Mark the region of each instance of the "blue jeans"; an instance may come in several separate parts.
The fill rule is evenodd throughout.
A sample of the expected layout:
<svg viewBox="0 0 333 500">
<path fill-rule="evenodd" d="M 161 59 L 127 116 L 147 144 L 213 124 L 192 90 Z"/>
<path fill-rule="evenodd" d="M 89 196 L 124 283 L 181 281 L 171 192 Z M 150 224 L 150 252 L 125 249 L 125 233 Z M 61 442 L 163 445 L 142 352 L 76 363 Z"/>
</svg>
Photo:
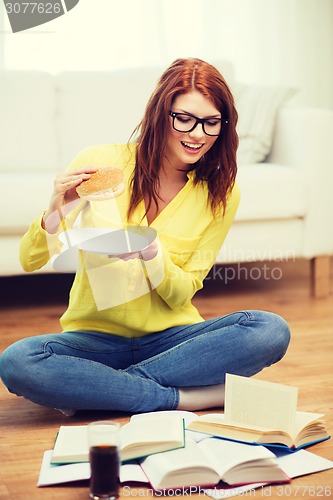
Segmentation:
<svg viewBox="0 0 333 500">
<path fill-rule="evenodd" d="M 282 358 L 289 344 L 290 334 L 288 326 L 282 318 L 270 312 L 256 311 L 242 311 L 192 325 L 175 327 L 138 338 L 126 338 L 114 335 L 87 331 L 75 331 L 37 336 L 20 340 L 6 349 L 0 357 L 0 376 L 9 391 L 44 406 L 72 410 L 116 410 L 136 413 L 149 411 L 175 409 L 179 406 L 179 387 L 206 386 L 224 383 L 226 372 L 249 377 Z"/>
</svg>

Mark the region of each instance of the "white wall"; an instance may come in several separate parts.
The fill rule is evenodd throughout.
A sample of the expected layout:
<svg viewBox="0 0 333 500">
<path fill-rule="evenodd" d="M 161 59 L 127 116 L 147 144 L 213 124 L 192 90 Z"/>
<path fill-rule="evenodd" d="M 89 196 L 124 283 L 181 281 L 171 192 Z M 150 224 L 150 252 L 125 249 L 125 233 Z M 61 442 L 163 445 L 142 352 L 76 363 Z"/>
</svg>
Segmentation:
<svg viewBox="0 0 333 500">
<path fill-rule="evenodd" d="M 333 108 L 333 0 L 207 0 L 206 5 L 210 7 L 205 10 L 205 32 L 210 25 L 210 34 L 205 41 L 205 49 L 207 53 L 214 51 L 222 57 L 232 59 L 235 65 L 237 79 L 249 83 L 255 82 L 290 85 L 299 89 L 298 100 L 307 105 Z"/>
<path fill-rule="evenodd" d="M 0 71 L 3 67 L 4 63 L 4 34 L 5 36 L 4 29 L 4 7 L 2 4 L 0 7 Z"/>
<path fill-rule="evenodd" d="M 333 108 L 333 0 L 97 0 L 80 0 L 79 4 L 66 15 L 38 28 L 15 34 L 10 32 L 2 1 L 0 7 L 6 21 L 1 31 L 2 16 L 0 16 L 0 68 L 2 63 L 2 50 L 5 46 L 5 64 L 10 68 L 32 68 L 55 72 L 64 69 L 100 70 L 128 66 L 156 65 L 164 67 L 177 57 L 196 56 L 210 60 L 224 59 L 234 61 L 237 79 L 246 83 L 279 84 L 295 87 L 299 90 L 296 100 L 305 105 Z"/>
</svg>

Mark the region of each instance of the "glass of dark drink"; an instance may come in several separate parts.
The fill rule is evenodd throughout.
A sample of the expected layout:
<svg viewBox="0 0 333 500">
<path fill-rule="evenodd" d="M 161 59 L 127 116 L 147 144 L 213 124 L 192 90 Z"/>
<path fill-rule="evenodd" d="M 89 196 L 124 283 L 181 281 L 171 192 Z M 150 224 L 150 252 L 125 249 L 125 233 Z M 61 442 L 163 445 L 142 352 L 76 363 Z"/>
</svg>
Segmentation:
<svg viewBox="0 0 333 500">
<path fill-rule="evenodd" d="M 91 470 L 90 487 L 90 498 L 94 500 L 116 500 L 119 496 L 119 476 L 120 460 L 119 456 L 120 436 L 120 423 L 112 421 L 100 421 L 89 424 L 88 428 L 89 458 Z"/>
</svg>

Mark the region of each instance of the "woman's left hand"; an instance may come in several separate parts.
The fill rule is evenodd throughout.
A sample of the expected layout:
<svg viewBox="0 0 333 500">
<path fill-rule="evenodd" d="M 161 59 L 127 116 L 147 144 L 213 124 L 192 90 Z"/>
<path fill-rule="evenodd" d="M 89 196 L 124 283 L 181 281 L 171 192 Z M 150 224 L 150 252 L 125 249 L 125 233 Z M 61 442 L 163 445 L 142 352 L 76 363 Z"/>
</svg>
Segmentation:
<svg viewBox="0 0 333 500">
<path fill-rule="evenodd" d="M 157 255 L 158 251 L 158 247 L 155 241 L 154 240 L 151 244 L 141 251 L 137 252 L 131 252 L 124 254 L 117 254 L 109 255 L 109 258 L 119 258 L 125 261 L 131 260 L 137 258 L 139 258 L 145 261 L 147 261 L 151 260 Z"/>
</svg>

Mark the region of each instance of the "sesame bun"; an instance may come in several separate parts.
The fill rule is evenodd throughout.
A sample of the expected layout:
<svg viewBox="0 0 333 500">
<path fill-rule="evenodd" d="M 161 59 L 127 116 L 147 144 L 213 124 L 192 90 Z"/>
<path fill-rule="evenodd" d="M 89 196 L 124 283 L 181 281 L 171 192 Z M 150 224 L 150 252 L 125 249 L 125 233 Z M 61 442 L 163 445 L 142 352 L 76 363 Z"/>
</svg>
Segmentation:
<svg viewBox="0 0 333 500">
<path fill-rule="evenodd" d="M 124 176 L 123 172 L 120 168 L 112 167 L 105 168 L 101 168 L 91 175 L 90 179 L 82 182 L 76 189 L 77 192 L 80 198 L 90 201 L 106 200 L 117 196 L 123 192 L 125 186 L 124 181 Z"/>
</svg>

